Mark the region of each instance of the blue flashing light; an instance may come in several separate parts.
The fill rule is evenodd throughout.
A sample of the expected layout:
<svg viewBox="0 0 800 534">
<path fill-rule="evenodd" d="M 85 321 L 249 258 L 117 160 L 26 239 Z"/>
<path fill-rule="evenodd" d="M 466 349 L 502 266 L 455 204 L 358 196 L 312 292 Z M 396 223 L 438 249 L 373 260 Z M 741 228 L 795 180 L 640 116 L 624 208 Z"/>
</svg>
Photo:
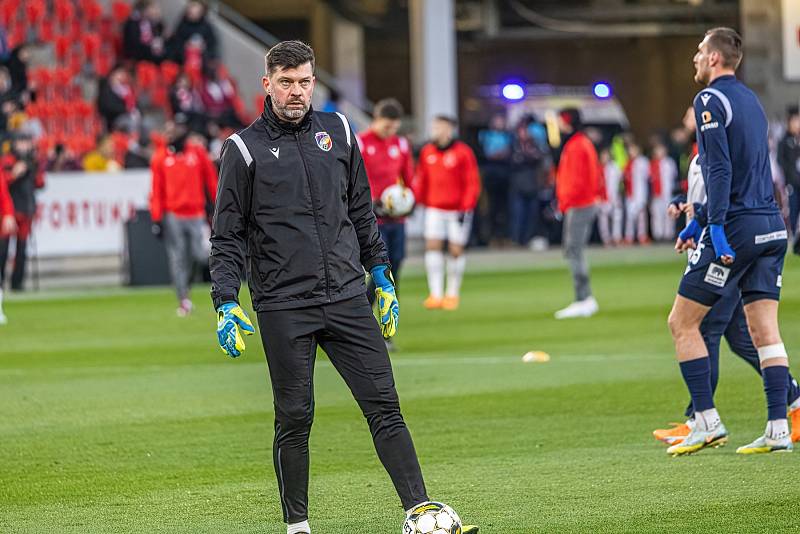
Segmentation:
<svg viewBox="0 0 800 534">
<path fill-rule="evenodd" d="M 525 95 L 525 90 L 520 84 L 516 83 L 506 83 L 502 88 L 502 94 L 505 99 L 512 101 L 517 101 L 523 99 Z"/>
<path fill-rule="evenodd" d="M 604 82 L 599 82 L 594 84 L 593 89 L 593 95 L 599 99 L 605 99 L 611 97 L 612 93 L 610 85 Z"/>
</svg>

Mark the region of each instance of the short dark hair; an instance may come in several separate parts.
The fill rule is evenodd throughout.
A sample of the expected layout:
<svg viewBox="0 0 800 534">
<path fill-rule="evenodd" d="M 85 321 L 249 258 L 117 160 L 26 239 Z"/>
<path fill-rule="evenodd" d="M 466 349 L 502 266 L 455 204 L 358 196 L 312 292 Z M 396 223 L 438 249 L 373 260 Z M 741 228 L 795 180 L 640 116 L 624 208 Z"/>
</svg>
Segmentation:
<svg viewBox="0 0 800 534">
<path fill-rule="evenodd" d="M 560 111 L 559 114 L 562 120 L 568 124 L 576 131 L 582 129 L 583 125 L 580 110 L 573 107 L 568 107 L 570 108 L 565 108 Z"/>
<path fill-rule="evenodd" d="M 742 38 L 734 29 L 726 27 L 718 27 L 708 30 L 705 35 L 708 39 L 708 45 L 709 49 L 719 52 L 723 60 L 723 66 L 734 69 L 738 68 L 743 56 L 742 45 Z"/>
<path fill-rule="evenodd" d="M 404 111 L 402 106 L 398 100 L 394 98 L 388 98 L 380 100 L 376 103 L 373 112 L 374 118 L 382 118 L 392 120 L 399 120 L 402 118 Z"/>
<path fill-rule="evenodd" d="M 443 114 L 439 114 L 435 116 L 434 115 L 433 119 L 439 121 L 441 121 L 449 123 L 452 127 L 456 127 L 457 125 L 457 121 L 454 117 L 447 115 Z"/>
<path fill-rule="evenodd" d="M 282 41 L 273 46 L 267 53 L 265 57 L 265 68 L 267 75 L 270 75 L 278 69 L 289 69 L 296 68 L 306 63 L 311 63 L 312 73 L 315 68 L 315 59 L 313 49 L 308 45 L 298 40 L 291 40 L 289 41 Z"/>
</svg>

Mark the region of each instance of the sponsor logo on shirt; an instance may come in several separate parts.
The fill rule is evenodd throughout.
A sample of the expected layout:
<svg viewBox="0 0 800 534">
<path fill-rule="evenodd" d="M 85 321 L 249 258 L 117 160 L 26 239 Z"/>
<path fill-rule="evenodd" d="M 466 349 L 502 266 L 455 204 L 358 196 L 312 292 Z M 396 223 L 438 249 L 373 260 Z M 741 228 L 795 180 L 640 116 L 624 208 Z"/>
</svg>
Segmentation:
<svg viewBox="0 0 800 534">
<path fill-rule="evenodd" d="M 705 282 L 718 287 L 724 287 L 730 273 L 730 268 L 729 268 L 713 263 L 709 265 L 709 266 L 704 279 Z"/>
<path fill-rule="evenodd" d="M 705 124 L 710 123 L 712 120 L 712 116 L 710 112 L 708 111 L 703 111 L 701 115 L 702 119 L 702 122 Z"/>
<path fill-rule="evenodd" d="M 705 132 L 707 130 L 711 129 L 715 129 L 719 127 L 719 122 L 715 121 L 707 124 L 703 124 L 701 127 L 701 132 Z"/>
</svg>

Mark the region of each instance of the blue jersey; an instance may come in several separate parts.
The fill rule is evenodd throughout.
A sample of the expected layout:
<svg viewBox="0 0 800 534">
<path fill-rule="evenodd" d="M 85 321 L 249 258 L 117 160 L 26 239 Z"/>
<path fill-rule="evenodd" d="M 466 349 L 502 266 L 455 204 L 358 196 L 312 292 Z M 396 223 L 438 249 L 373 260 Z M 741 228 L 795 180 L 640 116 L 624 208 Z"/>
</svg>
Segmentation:
<svg viewBox="0 0 800 534">
<path fill-rule="evenodd" d="M 698 146 L 702 164 L 702 173 L 705 178 L 708 201 L 708 224 L 724 224 L 742 214 L 771 214 L 780 213 L 774 198 L 768 144 L 768 124 L 766 115 L 756 95 L 733 75 L 726 75 L 715 79 L 708 87 L 697 94 L 693 103 L 697 126 Z"/>
</svg>

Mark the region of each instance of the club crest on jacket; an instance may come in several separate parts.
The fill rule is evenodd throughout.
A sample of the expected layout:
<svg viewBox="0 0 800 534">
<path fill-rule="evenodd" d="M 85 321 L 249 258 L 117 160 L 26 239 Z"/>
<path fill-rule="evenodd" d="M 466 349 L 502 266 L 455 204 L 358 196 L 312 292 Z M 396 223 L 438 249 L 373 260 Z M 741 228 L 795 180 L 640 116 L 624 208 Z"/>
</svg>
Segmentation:
<svg viewBox="0 0 800 534">
<path fill-rule="evenodd" d="M 315 135 L 315 139 L 319 148 L 324 151 L 330 151 L 332 147 L 332 140 L 329 134 L 323 131 L 324 132 L 317 132 Z"/>
</svg>

